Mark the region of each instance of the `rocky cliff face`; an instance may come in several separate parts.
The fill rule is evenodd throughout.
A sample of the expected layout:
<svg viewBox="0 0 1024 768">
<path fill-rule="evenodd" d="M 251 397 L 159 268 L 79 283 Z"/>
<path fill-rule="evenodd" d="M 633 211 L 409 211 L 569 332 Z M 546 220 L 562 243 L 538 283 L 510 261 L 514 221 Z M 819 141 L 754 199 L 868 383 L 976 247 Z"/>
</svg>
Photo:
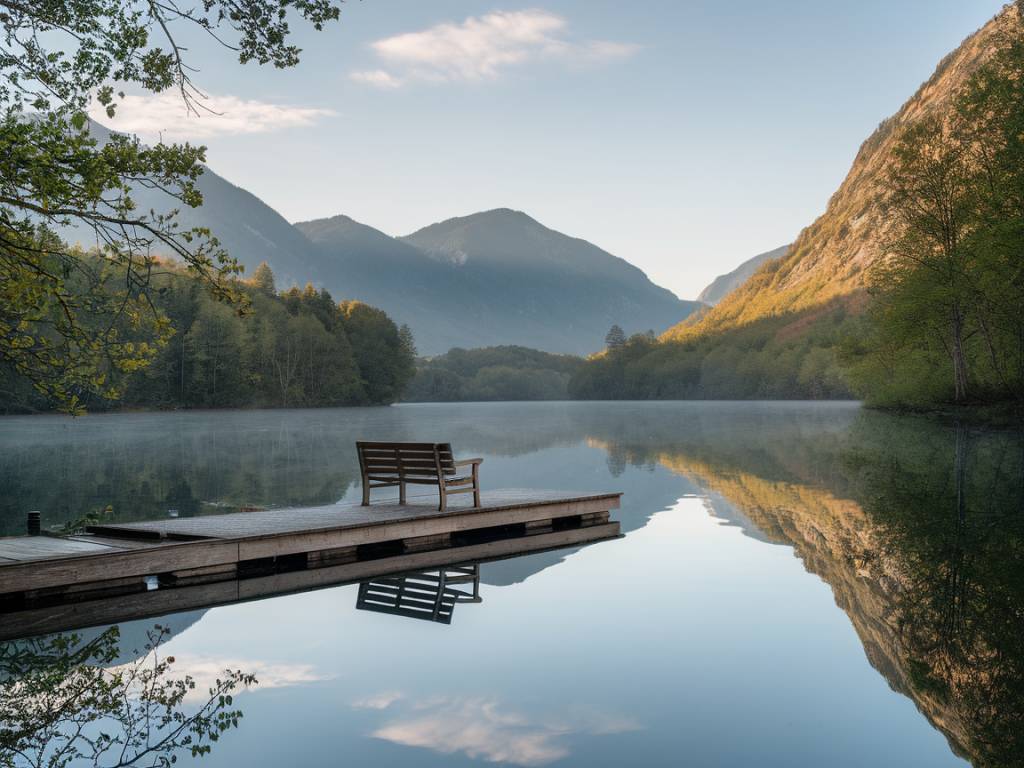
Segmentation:
<svg viewBox="0 0 1024 768">
<path fill-rule="evenodd" d="M 892 153 L 902 129 L 924 116 L 949 109 L 953 98 L 973 73 L 991 55 L 1000 29 L 1019 20 L 1016 5 L 1008 7 L 941 62 L 933 75 L 895 115 L 884 121 L 860 148 L 849 174 L 830 200 L 824 214 L 802 232 L 784 258 L 768 262 L 697 322 L 684 322 L 665 333 L 666 338 L 678 338 L 740 326 L 767 316 L 805 311 L 839 301 L 855 302 L 865 287 L 867 269 L 884 256 L 884 243 L 892 238 L 892 224 L 878 200 Z"/>
</svg>

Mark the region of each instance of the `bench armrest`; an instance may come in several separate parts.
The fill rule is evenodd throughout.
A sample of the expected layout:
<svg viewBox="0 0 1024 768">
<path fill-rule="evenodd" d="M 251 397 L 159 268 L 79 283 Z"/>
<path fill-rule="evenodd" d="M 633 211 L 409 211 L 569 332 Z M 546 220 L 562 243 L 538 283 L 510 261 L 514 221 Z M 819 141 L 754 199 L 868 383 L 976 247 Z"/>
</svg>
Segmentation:
<svg viewBox="0 0 1024 768">
<path fill-rule="evenodd" d="M 454 466 L 458 467 L 463 466 L 474 465 L 478 465 L 483 463 L 483 458 L 469 458 L 471 459 L 466 459 L 454 461 Z"/>
</svg>

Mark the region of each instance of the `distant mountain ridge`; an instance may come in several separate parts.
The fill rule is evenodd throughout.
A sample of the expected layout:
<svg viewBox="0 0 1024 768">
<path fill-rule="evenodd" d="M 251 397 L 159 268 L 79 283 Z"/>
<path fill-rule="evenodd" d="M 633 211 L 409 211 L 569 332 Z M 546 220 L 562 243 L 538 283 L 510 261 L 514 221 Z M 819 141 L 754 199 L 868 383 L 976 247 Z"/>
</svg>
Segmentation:
<svg viewBox="0 0 1024 768">
<path fill-rule="evenodd" d="M 600 350 L 610 325 L 617 324 L 630 333 L 664 330 L 689 316 L 701 304 L 682 300 L 651 282 L 641 270 L 585 241 L 551 230 L 520 211 L 497 209 L 439 222 L 399 239 L 342 215 L 292 225 L 266 203 L 207 168 L 197 181 L 205 203 L 197 209 L 179 206 L 179 228 L 207 227 L 250 274 L 265 260 L 274 272 L 279 287 L 309 283 L 328 289 L 336 299 L 357 299 L 385 310 L 396 322 L 410 325 L 421 355 L 443 354 L 453 347 L 471 348 L 504 345 L 522 345 L 553 353 L 586 354 Z M 139 187 L 132 191 L 139 210 L 168 211 L 176 205 L 161 191 Z M 94 245 L 89 231 L 69 229 L 60 233 L 66 239 Z M 91 130 L 103 141 L 111 132 L 94 122 Z"/>
<path fill-rule="evenodd" d="M 759 254 L 747 260 L 730 272 L 718 276 L 698 295 L 697 300 L 706 304 L 714 306 L 733 290 L 746 281 L 761 265 L 770 260 L 784 257 L 791 246 L 785 245 L 767 252 Z"/>
<path fill-rule="evenodd" d="M 345 293 L 373 303 L 413 329 L 421 354 L 440 354 L 453 347 L 520 345 L 551 352 L 583 354 L 599 350 L 609 326 L 617 323 L 630 333 L 664 329 L 690 315 L 700 304 L 679 300 L 674 294 L 653 284 L 641 270 L 591 244 L 549 229 L 519 210 L 495 209 L 434 224 L 397 239 L 343 217 L 296 223 L 295 227 L 315 245 L 318 276 L 325 286 L 340 285 Z"/>
</svg>

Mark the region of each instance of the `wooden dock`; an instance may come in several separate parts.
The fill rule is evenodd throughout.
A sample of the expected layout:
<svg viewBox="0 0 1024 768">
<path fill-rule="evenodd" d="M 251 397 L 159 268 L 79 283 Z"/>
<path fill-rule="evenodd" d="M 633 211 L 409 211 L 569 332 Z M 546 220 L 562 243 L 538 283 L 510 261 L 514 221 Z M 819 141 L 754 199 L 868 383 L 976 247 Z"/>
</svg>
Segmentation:
<svg viewBox="0 0 1024 768">
<path fill-rule="evenodd" d="M 619 507 L 621 493 L 591 494 L 511 489 L 485 492 L 480 507 L 454 502 L 442 513 L 431 499 L 421 503 L 360 505 L 346 504 L 91 526 L 84 535 L 0 538 L 0 639 L 63 630 L 339 584 L 405 571 L 493 559 L 618 537 L 620 524 L 609 520 L 609 512 Z"/>
</svg>

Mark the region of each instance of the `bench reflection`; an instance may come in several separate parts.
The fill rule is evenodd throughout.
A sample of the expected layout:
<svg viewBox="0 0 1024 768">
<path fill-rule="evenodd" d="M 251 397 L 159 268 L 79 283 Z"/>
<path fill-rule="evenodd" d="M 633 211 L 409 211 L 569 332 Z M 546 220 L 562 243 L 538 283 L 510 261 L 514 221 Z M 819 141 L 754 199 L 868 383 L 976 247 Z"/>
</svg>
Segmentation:
<svg viewBox="0 0 1024 768">
<path fill-rule="evenodd" d="M 451 623 L 455 606 L 460 603 L 480 603 L 480 564 L 447 567 L 435 570 L 409 572 L 362 582 L 359 586 L 356 609 L 389 614 L 447 624 Z"/>
</svg>

